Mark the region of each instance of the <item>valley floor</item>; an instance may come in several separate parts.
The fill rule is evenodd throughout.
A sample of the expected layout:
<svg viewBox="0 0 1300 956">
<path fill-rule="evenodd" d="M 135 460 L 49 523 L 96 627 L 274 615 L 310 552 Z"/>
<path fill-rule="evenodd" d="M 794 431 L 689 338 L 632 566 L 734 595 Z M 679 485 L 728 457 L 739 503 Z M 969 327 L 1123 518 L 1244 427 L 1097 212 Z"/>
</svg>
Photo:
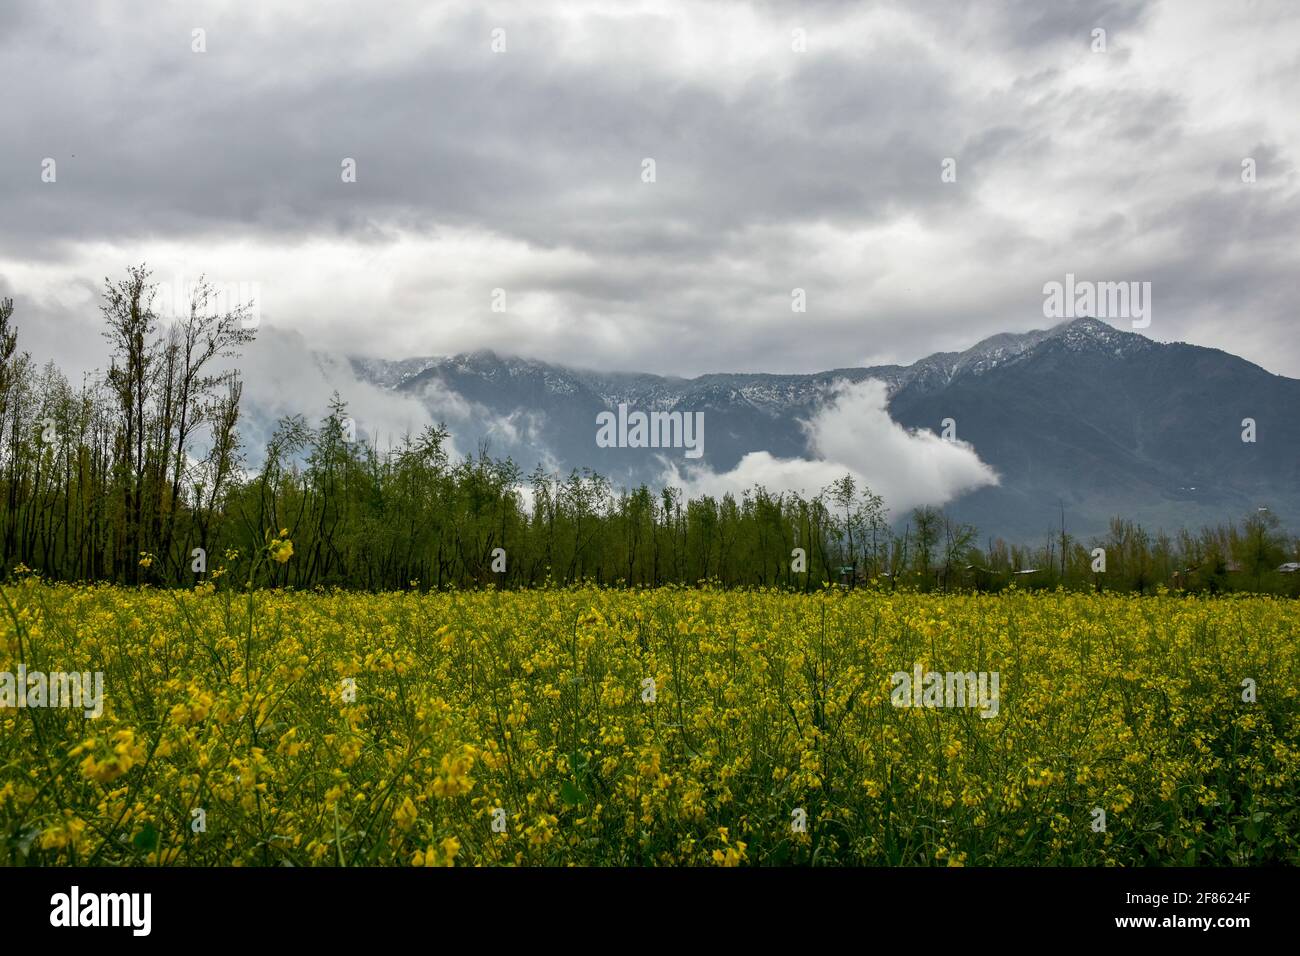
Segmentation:
<svg viewBox="0 0 1300 956">
<path fill-rule="evenodd" d="M 1190 599 L 1069 594 L 933 595 L 580 589 L 422 594 L 168 591 L 50 585 L 31 580 L 4 587 L 0 647 L 0 860 L 11 865 L 800 865 L 1231 865 L 1300 862 L 1300 604 L 1266 598 Z"/>
</svg>

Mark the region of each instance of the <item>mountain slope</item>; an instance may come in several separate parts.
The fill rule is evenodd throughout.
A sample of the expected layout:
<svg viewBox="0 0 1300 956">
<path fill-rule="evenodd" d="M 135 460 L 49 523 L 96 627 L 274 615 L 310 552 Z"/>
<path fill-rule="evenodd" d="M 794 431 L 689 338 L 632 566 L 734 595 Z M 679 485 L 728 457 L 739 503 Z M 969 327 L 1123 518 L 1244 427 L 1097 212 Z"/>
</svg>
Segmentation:
<svg viewBox="0 0 1300 956">
<path fill-rule="evenodd" d="M 1225 520 L 1266 504 L 1294 528 L 1300 522 L 1300 384 L 1221 351 L 1179 343 L 1164 344 L 1085 318 L 1044 330 L 993 336 L 960 353 L 937 353 L 908 366 L 838 369 L 810 375 L 713 374 L 687 379 L 628 373 L 596 373 L 482 352 L 442 359 L 353 360 L 354 372 L 366 381 L 425 399 L 436 415 L 450 391 L 475 409 L 462 426 L 473 442 L 486 441 L 494 454 L 509 454 L 528 471 L 537 460 L 562 469 L 589 466 L 621 483 L 655 482 L 664 463 L 641 450 L 596 448 L 595 414 L 624 402 L 633 409 L 706 412 L 706 464 L 717 472 L 731 469 L 746 452 L 764 450 L 780 458 L 809 456 L 803 421 L 814 414 L 838 380 L 878 379 L 888 386 L 890 417 L 905 427 L 938 430 L 944 418 L 954 418 L 958 438 L 969 443 L 1000 475 L 1002 484 L 971 493 L 951 504 L 950 511 L 989 534 L 1035 539 L 1058 523 L 1061 502 L 1073 532 L 1098 534 L 1114 513 L 1166 528 Z M 1241 441 L 1243 418 L 1257 422 L 1257 442 Z"/>
</svg>

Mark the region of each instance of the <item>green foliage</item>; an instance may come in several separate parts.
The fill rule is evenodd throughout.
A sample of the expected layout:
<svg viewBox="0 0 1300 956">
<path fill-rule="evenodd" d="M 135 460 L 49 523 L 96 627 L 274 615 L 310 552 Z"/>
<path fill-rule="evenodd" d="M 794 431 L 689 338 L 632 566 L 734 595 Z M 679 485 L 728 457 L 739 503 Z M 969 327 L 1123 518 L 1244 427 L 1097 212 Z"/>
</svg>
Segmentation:
<svg viewBox="0 0 1300 956">
<path fill-rule="evenodd" d="M 357 439 L 343 399 L 337 395 L 316 425 L 297 415 L 280 420 L 256 472 L 247 474 L 237 429 L 241 389 L 238 373 L 213 371 L 253 337 L 242 322 L 251 303 L 219 314 L 205 282 L 196 288 L 188 316 L 166 325 L 152 312 L 150 272 L 139 265 L 117 283 L 106 281 L 102 308 L 110 351 L 107 374 L 74 388 L 53 364 L 38 369 L 18 347 L 11 300 L 0 302 L 0 554 L 4 571 L 32 567 L 52 579 L 187 587 L 206 580 L 247 581 L 234 566 L 261 548 L 268 533 L 286 529 L 295 544 L 293 560 L 261 566 L 255 583 L 299 588 L 340 586 L 369 589 L 538 586 L 548 582 L 646 586 L 714 582 L 723 586 L 775 586 L 801 590 L 869 585 L 929 591 L 1065 588 L 1153 592 L 1162 586 L 1213 593 L 1241 589 L 1296 595 L 1300 577 L 1272 570 L 1298 552 L 1266 509 L 1250 515 L 1243 525 L 1179 534 L 1176 542 L 1117 517 L 1105 539 L 1085 544 L 1053 529 L 1040 549 L 991 540 L 984 551 L 977 547 L 977 531 L 928 506 L 891 526 L 884 501 L 848 474 L 813 496 L 754 487 L 740 496 L 685 498 L 679 488 L 617 489 L 589 469 L 559 476 L 538 468 L 525 478 L 516 463 L 480 452 L 453 462 L 445 427 L 429 428 L 383 453 Z M 1091 547 L 1106 548 L 1107 571 L 1092 572 Z M 806 571 L 792 570 L 792 550 L 806 554 Z"/>
</svg>

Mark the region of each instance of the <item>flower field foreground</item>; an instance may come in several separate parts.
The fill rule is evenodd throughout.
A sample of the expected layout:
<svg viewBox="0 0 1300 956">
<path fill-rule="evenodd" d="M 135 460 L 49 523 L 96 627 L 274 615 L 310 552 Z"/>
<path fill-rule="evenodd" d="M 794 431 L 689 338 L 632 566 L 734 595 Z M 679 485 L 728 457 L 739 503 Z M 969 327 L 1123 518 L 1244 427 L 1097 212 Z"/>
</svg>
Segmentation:
<svg viewBox="0 0 1300 956">
<path fill-rule="evenodd" d="M 0 859 L 10 865 L 962 865 L 1234 865 L 1300 861 L 1299 605 L 1269 598 L 1194 599 L 1055 594 L 982 596 L 590 589 L 417 594 L 166 591 L 49 585 L 31 579 L 5 587 L 0 649 Z M 88 699 L 94 673 L 102 674 L 101 716 L 68 702 L 67 674 L 83 674 Z M 929 674 L 958 673 L 958 685 L 935 688 Z"/>
</svg>

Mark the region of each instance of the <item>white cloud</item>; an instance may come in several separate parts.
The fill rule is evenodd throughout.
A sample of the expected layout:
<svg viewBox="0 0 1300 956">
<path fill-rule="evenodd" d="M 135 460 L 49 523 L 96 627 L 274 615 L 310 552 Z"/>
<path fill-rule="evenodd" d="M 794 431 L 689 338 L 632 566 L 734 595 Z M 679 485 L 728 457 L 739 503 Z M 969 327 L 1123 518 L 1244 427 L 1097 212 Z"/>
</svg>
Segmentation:
<svg viewBox="0 0 1300 956">
<path fill-rule="evenodd" d="M 240 432 L 250 457 L 259 460 L 273 424 L 285 415 L 302 414 L 313 428 L 328 414 L 331 397 L 336 391 L 345 402 L 349 416 L 354 419 L 358 438 L 377 445 L 381 450 L 396 446 L 406 434 L 415 437 L 426 427 L 434 425 L 437 408 L 411 397 L 391 392 L 357 379 L 349 364 L 342 359 L 313 352 L 299 332 L 263 325 L 238 362 L 244 385 Z M 457 454 L 454 446 L 446 448 L 450 454 Z"/>
<path fill-rule="evenodd" d="M 779 459 L 764 451 L 746 454 L 735 468 L 722 474 L 704 468 L 681 471 L 674 464 L 664 473 L 665 482 L 682 487 L 688 495 L 740 493 L 758 484 L 772 492 L 794 491 L 811 496 L 847 473 L 881 496 L 895 518 L 920 505 L 941 505 L 966 492 L 998 483 L 998 477 L 968 443 L 945 440 L 926 430 L 908 431 L 888 416 L 886 386 L 877 380 L 842 384 L 806 424 L 814 459 Z"/>
</svg>

